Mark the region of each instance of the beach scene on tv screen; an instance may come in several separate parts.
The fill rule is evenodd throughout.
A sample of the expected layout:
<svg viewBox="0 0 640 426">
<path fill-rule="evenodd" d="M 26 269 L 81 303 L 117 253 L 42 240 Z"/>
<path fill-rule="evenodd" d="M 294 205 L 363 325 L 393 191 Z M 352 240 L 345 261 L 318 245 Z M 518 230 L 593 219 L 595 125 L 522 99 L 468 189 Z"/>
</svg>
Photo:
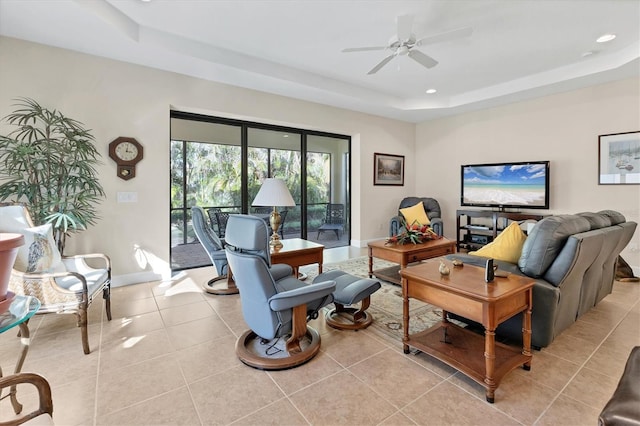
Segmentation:
<svg viewBox="0 0 640 426">
<path fill-rule="evenodd" d="M 493 205 L 512 205 L 535 206 L 545 206 L 546 164 L 513 164 L 511 165 L 483 166 L 464 166 L 463 199 L 464 204 Z"/>
</svg>

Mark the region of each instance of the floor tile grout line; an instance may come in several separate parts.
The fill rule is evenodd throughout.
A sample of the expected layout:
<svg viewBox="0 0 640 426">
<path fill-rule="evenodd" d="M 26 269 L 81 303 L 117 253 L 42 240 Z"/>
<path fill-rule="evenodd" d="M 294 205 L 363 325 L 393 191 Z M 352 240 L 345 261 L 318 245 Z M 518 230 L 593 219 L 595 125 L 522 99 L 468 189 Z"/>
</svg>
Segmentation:
<svg viewBox="0 0 640 426">
<path fill-rule="evenodd" d="M 98 406 L 98 401 L 100 400 L 98 392 L 99 392 L 100 374 L 99 375 L 101 364 L 102 349 L 104 325 L 106 314 L 106 303 L 103 298 L 102 300 L 101 319 L 100 324 L 100 328 L 99 341 L 96 349 L 98 352 L 97 357 L 96 370 L 95 375 L 96 373 L 95 389 L 93 421 L 93 426 L 97 426 Z"/>
<path fill-rule="evenodd" d="M 454 382 L 452 380 L 455 376 L 459 374 L 466 377 L 464 373 L 458 371 L 442 382 L 447 382 L 452 385 L 459 389 L 480 402 L 480 403 L 487 404 L 492 408 L 502 414 L 511 419 L 515 421 L 519 424 L 524 426 L 526 424 L 516 418 L 512 415 L 504 411 L 495 403 L 489 403 L 486 401 L 486 397 L 480 396 L 477 395 Z"/>
<path fill-rule="evenodd" d="M 632 311 L 629 309 L 625 314 L 610 330 L 597 346 L 569 379 L 552 400 L 533 423 L 534 425 L 537 424 L 564 392 L 573 381 L 580 373 L 586 365 L 603 345 L 609 337 L 624 320 L 629 314 Z M 576 400 L 570 396 L 564 395 L 564 396 L 573 400 L 585 406 L 590 407 L 590 406 L 581 401 Z"/>
</svg>

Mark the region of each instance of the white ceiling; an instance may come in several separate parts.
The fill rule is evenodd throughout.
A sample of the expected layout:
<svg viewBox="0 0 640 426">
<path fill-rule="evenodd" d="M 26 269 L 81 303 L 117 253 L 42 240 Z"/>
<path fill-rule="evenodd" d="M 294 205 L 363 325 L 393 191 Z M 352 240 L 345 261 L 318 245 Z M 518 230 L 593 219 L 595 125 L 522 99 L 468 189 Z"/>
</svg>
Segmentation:
<svg viewBox="0 0 640 426">
<path fill-rule="evenodd" d="M 253 89 L 412 122 L 416 122 L 633 76 L 640 76 L 640 0 L 422 0 L 418 1 L 310 0 L 0 0 L 0 35 L 17 38 Z M 414 17 L 413 32 L 418 39 L 458 28 L 472 27 L 471 36 L 418 47 L 440 63 L 428 70 L 406 56 L 396 57 L 375 75 L 366 75 L 390 51 L 340 52 L 344 47 L 385 46 L 396 33 L 396 16 L 409 15 Z M 600 44 L 594 40 L 604 33 L 614 33 L 618 37 L 610 43 Z M 437 93 L 429 95 L 424 92 L 431 87 L 437 89 Z"/>
</svg>

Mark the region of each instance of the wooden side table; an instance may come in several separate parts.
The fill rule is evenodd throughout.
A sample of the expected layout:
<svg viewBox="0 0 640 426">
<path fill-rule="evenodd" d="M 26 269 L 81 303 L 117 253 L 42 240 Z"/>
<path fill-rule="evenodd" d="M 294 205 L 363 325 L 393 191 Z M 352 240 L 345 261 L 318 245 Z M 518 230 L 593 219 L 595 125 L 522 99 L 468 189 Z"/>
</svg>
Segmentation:
<svg viewBox="0 0 640 426">
<path fill-rule="evenodd" d="M 15 367 L 14 373 L 19 373 L 22 367 L 28 351 L 30 343 L 30 335 L 27 323 L 30 318 L 39 310 L 41 303 L 36 297 L 28 296 L 16 295 L 8 310 L 0 315 L 0 333 L 3 333 L 18 325 L 20 331 L 20 337 L 22 346 L 22 350 Z M 0 400 L 10 396 L 12 405 L 16 414 L 19 414 L 22 410 L 22 405 L 17 401 L 16 392 L 16 386 L 11 386 L 9 394 L 2 397 L 0 394 Z M 2 370 L 0 366 L 0 377 L 2 377 Z"/>
<path fill-rule="evenodd" d="M 283 247 L 274 251 L 272 247 L 270 252 L 272 264 L 278 264 L 283 263 L 292 266 L 294 271 L 294 275 L 298 276 L 300 266 L 318 263 L 318 274 L 322 274 L 323 260 L 323 254 L 324 246 L 314 242 L 298 238 L 281 240 Z"/>
<path fill-rule="evenodd" d="M 322 274 L 323 262 L 323 254 L 324 246 L 314 242 L 298 238 L 280 240 L 284 246 L 279 249 L 270 248 L 271 264 L 287 264 L 292 266 L 294 275 L 299 277 L 303 281 L 306 277 L 300 277 L 299 268 L 301 266 L 318 263 L 318 274 Z M 231 269 L 229 266 L 228 273 L 229 279 L 233 279 Z"/>
<path fill-rule="evenodd" d="M 531 316 L 533 279 L 512 274 L 505 278 L 497 277 L 490 283 L 484 282 L 484 268 L 468 265 L 456 267 L 446 260 L 451 271 L 449 275 L 441 275 L 438 270 L 439 260 L 429 260 L 419 265 L 411 266 L 401 271 L 403 300 L 403 349 L 406 354 L 412 346 L 450 365 L 486 388 L 486 401 L 493 403 L 496 389 L 504 375 L 519 366 L 529 371 L 531 364 Z M 414 298 L 442 308 L 442 321 L 427 330 L 409 335 L 409 298 Z M 499 324 L 523 311 L 523 346 L 521 350 L 495 341 L 495 330 Z M 447 321 L 447 312 L 452 312 L 482 324 L 485 329 L 484 337 Z"/>
</svg>

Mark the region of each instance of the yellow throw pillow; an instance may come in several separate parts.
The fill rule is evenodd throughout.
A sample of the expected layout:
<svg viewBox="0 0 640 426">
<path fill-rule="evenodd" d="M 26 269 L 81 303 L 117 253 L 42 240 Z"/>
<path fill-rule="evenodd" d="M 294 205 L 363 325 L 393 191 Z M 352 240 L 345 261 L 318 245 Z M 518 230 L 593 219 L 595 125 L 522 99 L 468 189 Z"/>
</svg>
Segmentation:
<svg viewBox="0 0 640 426">
<path fill-rule="evenodd" d="M 423 202 L 421 201 L 413 206 L 408 208 L 400 209 L 401 214 L 403 215 L 406 221 L 408 226 L 416 224 L 423 225 L 430 225 L 430 221 L 425 211 Z"/>
<path fill-rule="evenodd" d="M 474 255 L 506 261 L 512 263 L 517 263 L 521 255 L 522 248 L 526 238 L 526 236 L 521 229 L 517 222 L 512 222 L 509 226 L 498 235 L 494 241 L 486 245 L 480 249 L 474 252 L 469 252 L 470 255 Z"/>
</svg>

